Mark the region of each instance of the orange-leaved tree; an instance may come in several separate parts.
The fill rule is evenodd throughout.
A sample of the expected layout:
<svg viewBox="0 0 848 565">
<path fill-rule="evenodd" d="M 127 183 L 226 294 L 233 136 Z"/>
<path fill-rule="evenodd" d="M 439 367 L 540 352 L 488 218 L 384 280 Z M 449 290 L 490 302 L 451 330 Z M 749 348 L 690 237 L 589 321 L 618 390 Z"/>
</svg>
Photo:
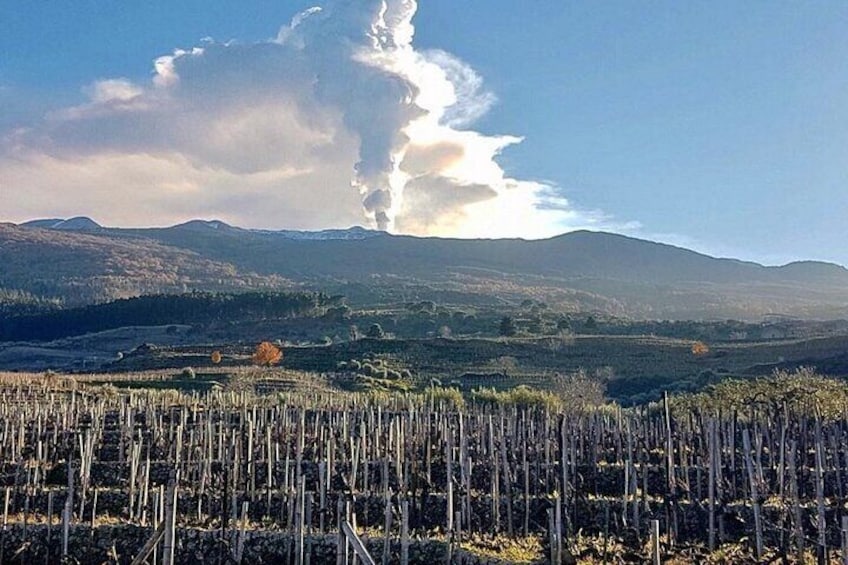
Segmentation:
<svg viewBox="0 0 848 565">
<path fill-rule="evenodd" d="M 222 362 L 222 354 L 218 351 L 216 350 L 211 353 L 211 362 L 216 365 Z"/>
<path fill-rule="evenodd" d="M 707 344 L 700 341 L 696 341 L 692 346 L 691 350 L 693 355 L 698 356 L 702 356 L 707 354 L 710 350 Z"/>
<path fill-rule="evenodd" d="M 282 351 L 270 342 L 265 341 L 257 345 L 257 346 L 252 357 L 254 364 L 262 366 L 271 366 L 280 362 L 283 356 Z"/>
</svg>

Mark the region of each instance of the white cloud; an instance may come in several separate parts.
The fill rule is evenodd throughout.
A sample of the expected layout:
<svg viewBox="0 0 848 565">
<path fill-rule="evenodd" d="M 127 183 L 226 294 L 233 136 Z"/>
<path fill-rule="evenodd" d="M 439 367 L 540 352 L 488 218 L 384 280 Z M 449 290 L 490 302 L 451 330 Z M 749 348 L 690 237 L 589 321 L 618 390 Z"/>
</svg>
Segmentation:
<svg viewBox="0 0 848 565">
<path fill-rule="evenodd" d="M 87 89 L 92 102 L 96 104 L 107 104 L 111 102 L 128 102 L 142 95 L 143 91 L 141 87 L 137 86 L 127 79 L 109 79 L 96 82 Z"/>
<path fill-rule="evenodd" d="M 435 71 L 443 74 L 443 80 L 452 91 L 449 96 L 450 104 L 443 108 L 441 121 L 444 125 L 454 128 L 461 128 L 470 126 L 479 118 L 486 114 L 497 101 L 496 96 L 483 88 L 483 79 L 476 71 L 467 64 L 447 52 L 439 50 L 430 50 L 421 54 L 422 58 L 433 66 Z"/>
<path fill-rule="evenodd" d="M 241 225 L 276 228 L 319 228 L 369 223 L 404 232 L 423 235 L 544 237 L 574 227 L 598 226 L 600 215 L 576 212 L 568 202 L 551 200 L 551 184 L 509 178 L 495 160 L 501 151 L 522 139 L 512 136 L 487 136 L 468 128 L 495 104 L 495 96 L 484 89 L 482 78 L 468 65 L 444 51 L 419 52 L 413 47 L 415 0 L 338 1 L 297 14 L 273 39 L 253 44 L 219 43 L 205 37 L 201 47 L 178 49 L 155 60 L 152 80 L 141 85 L 124 78 L 100 79 L 84 89 L 89 99 L 85 104 L 56 111 L 27 127 L 5 132 L 0 143 L 0 182 L 7 219 L 21 220 L 37 216 L 90 215 L 107 224 L 128 225 L 168 224 L 194 217 L 218 217 Z"/>
</svg>

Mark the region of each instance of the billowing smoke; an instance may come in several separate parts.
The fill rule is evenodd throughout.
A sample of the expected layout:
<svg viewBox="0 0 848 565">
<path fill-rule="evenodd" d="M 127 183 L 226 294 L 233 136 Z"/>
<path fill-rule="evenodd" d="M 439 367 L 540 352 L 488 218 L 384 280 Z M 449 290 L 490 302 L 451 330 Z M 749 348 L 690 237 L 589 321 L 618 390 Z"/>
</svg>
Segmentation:
<svg viewBox="0 0 848 565">
<path fill-rule="evenodd" d="M 344 124 L 359 137 L 359 159 L 354 168 L 353 186 L 361 193 L 364 210 L 380 229 L 390 229 L 400 204 L 406 179 L 399 167 L 409 141 L 405 130 L 411 121 L 422 115 L 423 111 L 416 103 L 420 88 L 403 72 L 413 54 L 412 45 L 413 32 L 412 19 L 417 7 L 415 0 L 363 1 L 338 1 L 326 9 L 312 8 L 296 16 L 290 27 L 282 29 L 277 40 L 284 45 L 297 45 L 318 71 L 314 89 L 319 100 L 344 110 Z M 330 29 L 333 33 L 332 39 L 326 34 Z M 335 56 L 327 59 L 328 50 Z"/>
<path fill-rule="evenodd" d="M 14 217 L 91 215 L 103 222 L 134 226 L 179 221 L 194 217 L 217 217 L 240 225 L 313 229 L 366 223 L 395 232 L 466 237 L 542 237 L 574 227 L 597 226 L 602 217 L 575 211 L 550 184 L 508 178 L 495 159 L 505 147 L 522 141 L 514 136 L 487 136 L 468 128 L 496 102 L 478 74 L 465 63 L 443 51 L 417 51 L 413 44 L 416 0 L 337 0 L 299 13 L 271 39 L 251 44 L 209 40 L 155 59 L 153 78 L 146 84 L 120 77 L 101 80 L 83 89 L 88 101 L 49 113 L 44 119 L 0 134 L 0 185 Z"/>
</svg>

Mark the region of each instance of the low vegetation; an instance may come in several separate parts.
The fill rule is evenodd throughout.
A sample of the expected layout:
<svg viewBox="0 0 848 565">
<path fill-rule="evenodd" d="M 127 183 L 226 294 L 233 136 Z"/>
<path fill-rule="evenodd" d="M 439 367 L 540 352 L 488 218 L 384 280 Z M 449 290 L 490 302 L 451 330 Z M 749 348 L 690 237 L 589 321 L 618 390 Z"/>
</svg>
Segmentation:
<svg viewBox="0 0 848 565">
<path fill-rule="evenodd" d="M 813 417 L 829 420 L 843 418 L 848 412 L 848 381 L 817 375 L 813 369 L 805 367 L 793 372 L 778 370 L 772 376 L 746 380 L 730 379 L 711 385 L 702 393 L 675 397 L 674 404 L 682 410 L 697 410 L 707 412 L 732 411 L 745 416 L 754 414 L 760 411 L 786 412 L 798 417 Z"/>
</svg>

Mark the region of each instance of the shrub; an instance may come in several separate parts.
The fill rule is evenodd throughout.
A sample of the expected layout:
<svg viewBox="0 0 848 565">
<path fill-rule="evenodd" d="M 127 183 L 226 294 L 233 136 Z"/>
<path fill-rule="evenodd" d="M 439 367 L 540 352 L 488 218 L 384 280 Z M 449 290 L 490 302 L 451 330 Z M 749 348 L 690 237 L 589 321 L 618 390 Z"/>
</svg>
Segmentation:
<svg viewBox="0 0 848 565">
<path fill-rule="evenodd" d="M 425 396 L 435 404 L 444 404 L 452 407 L 457 410 L 461 410 L 465 408 L 465 400 L 460 390 L 456 388 L 450 388 L 430 387 L 425 391 Z"/>
<path fill-rule="evenodd" d="M 410 383 L 400 380 L 395 381 L 383 378 L 373 377 L 365 375 L 357 375 L 356 381 L 359 389 L 366 391 L 385 391 L 408 392 L 411 387 Z"/>
<path fill-rule="evenodd" d="M 382 339 L 385 335 L 383 330 L 379 323 L 373 323 L 369 328 L 366 334 L 366 337 L 374 339 Z"/>
<path fill-rule="evenodd" d="M 501 406 L 512 406 L 525 408 L 556 409 L 560 406 L 560 401 L 558 397 L 552 393 L 532 388 L 526 385 L 520 385 L 511 389 L 504 391 L 498 391 L 492 388 L 480 388 L 472 391 L 472 399 L 478 402 L 495 404 Z"/>
<path fill-rule="evenodd" d="M 508 337 L 516 335 L 517 329 L 514 321 L 510 316 L 506 316 L 501 319 L 499 326 L 499 333 L 501 336 Z"/>
<path fill-rule="evenodd" d="M 808 417 L 818 415 L 827 420 L 842 417 L 848 410 L 848 385 L 843 381 L 816 374 L 814 369 L 803 367 L 793 371 L 777 371 L 769 377 L 748 380 L 728 379 L 708 387 L 705 392 L 697 394 L 685 394 L 673 397 L 673 407 L 683 410 L 695 408 L 712 412 L 737 410 L 743 416 L 748 412 L 762 406 L 778 413 L 785 409 L 799 417 Z"/>
<path fill-rule="evenodd" d="M 520 385 L 507 391 L 508 399 L 508 404 L 520 407 L 529 407 L 548 408 L 553 409 L 559 406 L 559 401 L 556 395 L 549 392 L 535 389 L 525 385 Z"/>
</svg>

